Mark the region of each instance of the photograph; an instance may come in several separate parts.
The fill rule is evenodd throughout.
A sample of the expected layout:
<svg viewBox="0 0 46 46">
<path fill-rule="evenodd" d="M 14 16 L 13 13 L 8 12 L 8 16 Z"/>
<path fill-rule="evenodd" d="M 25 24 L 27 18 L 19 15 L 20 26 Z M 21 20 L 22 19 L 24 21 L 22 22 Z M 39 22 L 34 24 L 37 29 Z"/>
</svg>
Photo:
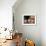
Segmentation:
<svg viewBox="0 0 46 46">
<path fill-rule="evenodd" d="M 46 46 L 46 0 L 0 0 L 0 46 Z"/>
<path fill-rule="evenodd" d="M 23 16 L 23 20 L 22 20 L 24 25 L 35 25 L 36 23 L 36 16 L 32 15 L 25 15 Z"/>
</svg>

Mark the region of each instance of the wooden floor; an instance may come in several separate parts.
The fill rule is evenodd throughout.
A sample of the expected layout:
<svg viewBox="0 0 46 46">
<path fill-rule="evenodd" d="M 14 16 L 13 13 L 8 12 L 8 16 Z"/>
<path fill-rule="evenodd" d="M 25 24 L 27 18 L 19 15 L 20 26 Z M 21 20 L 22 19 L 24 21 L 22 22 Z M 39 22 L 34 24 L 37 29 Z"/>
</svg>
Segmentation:
<svg viewBox="0 0 46 46">
<path fill-rule="evenodd" d="M 7 41 L 0 45 L 1 46 L 16 46 L 15 43 L 15 39 L 11 40 L 5 40 Z"/>
</svg>

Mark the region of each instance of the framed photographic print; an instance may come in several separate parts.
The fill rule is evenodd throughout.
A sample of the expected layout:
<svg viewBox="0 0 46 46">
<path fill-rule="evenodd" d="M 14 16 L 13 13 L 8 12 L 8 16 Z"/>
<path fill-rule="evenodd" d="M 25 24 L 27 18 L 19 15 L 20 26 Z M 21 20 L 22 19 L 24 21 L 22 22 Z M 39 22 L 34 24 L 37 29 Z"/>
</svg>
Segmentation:
<svg viewBox="0 0 46 46">
<path fill-rule="evenodd" d="M 25 25 L 35 25 L 36 23 L 36 16 L 34 15 L 23 15 L 22 20 L 22 24 Z"/>
</svg>

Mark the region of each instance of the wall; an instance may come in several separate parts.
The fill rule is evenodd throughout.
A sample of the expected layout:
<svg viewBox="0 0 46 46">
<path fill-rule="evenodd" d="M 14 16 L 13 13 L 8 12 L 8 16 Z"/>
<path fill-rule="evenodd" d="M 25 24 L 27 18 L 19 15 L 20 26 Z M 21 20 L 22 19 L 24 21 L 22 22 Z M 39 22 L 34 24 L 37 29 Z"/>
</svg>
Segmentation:
<svg viewBox="0 0 46 46">
<path fill-rule="evenodd" d="M 17 0 L 0 0 L 0 27 L 8 27 L 6 28 L 12 29 L 12 7 L 16 1 Z"/>
<path fill-rule="evenodd" d="M 41 23 L 40 21 L 41 25 L 41 38 L 42 46 L 46 46 L 46 0 L 41 0 Z"/>
<path fill-rule="evenodd" d="M 41 10 L 40 12 L 41 6 L 41 1 L 39 0 L 23 0 L 17 8 L 13 8 L 14 14 L 15 23 L 14 21 L 15 25 L 15 29 L 19 31 L 17 32 L 22 32 L 23 33 L 23 37 L 26 38 L 34 40 L 36 44 L 36 46 L 41 46 L 41 33 L 40 35 L 41 28 L 40 30 L 41 26 L 40 23 L 41 19 L 40 21 L 41 15 L 40 14 Z M 37 16 L 37 24 L 33 26 L 31 25 L 25 25 L 27 26 L 22 25 L 22 16 L 25 14 L 35 14 L 33 15 Z M 14 6 L 16 6 L 15 4 Z"/>
</svg>

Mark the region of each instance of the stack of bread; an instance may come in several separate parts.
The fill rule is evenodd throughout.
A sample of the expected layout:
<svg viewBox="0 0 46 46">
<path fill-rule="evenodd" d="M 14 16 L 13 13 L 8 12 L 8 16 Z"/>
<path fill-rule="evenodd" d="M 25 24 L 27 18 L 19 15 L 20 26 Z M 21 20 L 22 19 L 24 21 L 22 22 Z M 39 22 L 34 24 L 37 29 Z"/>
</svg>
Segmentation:
<svg viewBox="0 0 46 46">
<path fill-rule="evenodd" d="M 26 40 L 26 46 L 35 46 L 34 42 L 31 40 Z"/>
</svg>

